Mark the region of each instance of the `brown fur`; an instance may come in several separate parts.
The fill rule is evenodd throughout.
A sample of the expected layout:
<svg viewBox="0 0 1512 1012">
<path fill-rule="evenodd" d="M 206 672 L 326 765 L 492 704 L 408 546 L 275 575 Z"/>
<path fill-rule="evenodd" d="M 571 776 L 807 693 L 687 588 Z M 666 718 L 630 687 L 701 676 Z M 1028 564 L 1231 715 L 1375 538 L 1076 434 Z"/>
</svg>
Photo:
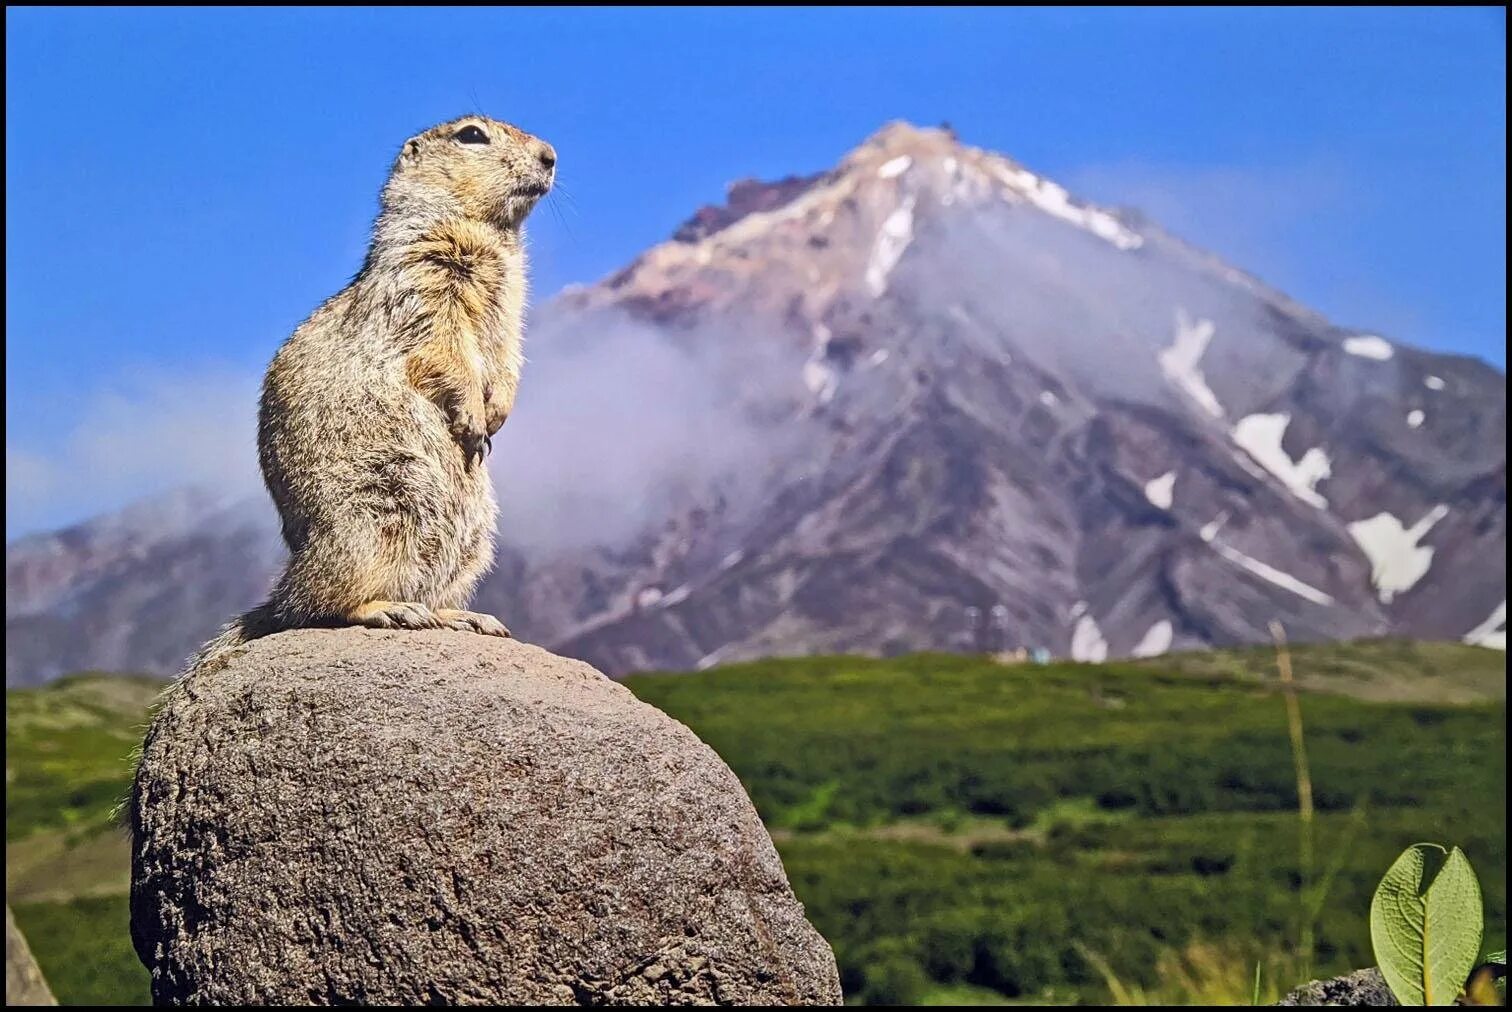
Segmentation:
<svg viewBox="0 0 1512 1012">
<path fill-rule="evenodd" d="M 255 637 L 300 626 L 355 624 L 384 628 L 451 628 L 508 636 L 498 619 L 462 610 L 492 561 L 496 503 L 483 459 L 486 445 L 512 410 L 522 363 L 521 329 L 526 293 L 522 222 L 553 181 L 555 154 L 547 144 L 505 123 L 471 115 L 436 127 L 406 141 L 383 190 L 370 250 L 356 278 L 303 323 L 277 353 L 265 377 L 259 415 L 259 458 L 292 557 L 267 602 L 233 622 L 194 659 L 203 665 Z M 457 135 L 470 126 L 486 133 L 488 144 L 461 143 Z"/>
</svg>

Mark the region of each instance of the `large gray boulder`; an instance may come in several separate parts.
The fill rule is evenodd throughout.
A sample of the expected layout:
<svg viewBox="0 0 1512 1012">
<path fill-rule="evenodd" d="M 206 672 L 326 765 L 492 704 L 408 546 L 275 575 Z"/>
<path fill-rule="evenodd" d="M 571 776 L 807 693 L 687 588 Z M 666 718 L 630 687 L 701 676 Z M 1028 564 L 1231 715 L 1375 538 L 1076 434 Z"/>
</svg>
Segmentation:
<svg viewBox="0 0 1512 1012">
<path fill-rule="evenodd" d="M 148 734 L 133 793 L 132 935 L 159 1004 L 840 1004 L 834 956 L 794 898 L 770 839 L 733 772 L 690 731 L 585 664 L 513 641 L 456 632 L 387 632 L 347 629 L 293 631 L 253 642 L 223 668 L 194 673 L 171 691 Z"/>
</svg>

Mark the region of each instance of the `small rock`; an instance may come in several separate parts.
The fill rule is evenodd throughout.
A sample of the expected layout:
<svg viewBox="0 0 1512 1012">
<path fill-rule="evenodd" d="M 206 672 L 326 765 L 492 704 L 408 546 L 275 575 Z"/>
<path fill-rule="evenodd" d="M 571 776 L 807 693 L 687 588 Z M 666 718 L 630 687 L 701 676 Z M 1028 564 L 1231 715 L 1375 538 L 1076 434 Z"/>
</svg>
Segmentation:
<svg viewBox="0 0 1512 1012">
<path fill-rule="evenodd" d="M 1327 980 L 1316 980 L 1303 985 L 1278 1002 L 1279 1006 L 1394 1006 L 1399 1005 L 1378 969 L 1370 968 Z"/>
<path fill-rule="evenodd" d="M 7 1006 L 52 1006 L 57 1004 L 24 938 L 16 926 L 8 903 L 5 910 L 6 930 L 6 973 L 5 994 Z"/>
</svg>

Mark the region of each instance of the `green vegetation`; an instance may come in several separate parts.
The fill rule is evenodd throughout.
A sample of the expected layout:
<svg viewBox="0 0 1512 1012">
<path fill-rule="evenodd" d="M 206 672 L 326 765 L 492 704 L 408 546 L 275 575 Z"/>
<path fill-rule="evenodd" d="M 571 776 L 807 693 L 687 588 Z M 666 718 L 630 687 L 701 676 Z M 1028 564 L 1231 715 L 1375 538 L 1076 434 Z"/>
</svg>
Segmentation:
<svg viewBox="0 0 1512 1012">
<path fill-rule="evenodd" d="M 43 830 L 76 831 L 91 835 L 107 825 L 109 814 L 122 798 L 131 773 L 130 752 L 140 744 L 147 723 L 149 709 L 163 688 L 163 682 L 141 677 L 82 674 L 62 679 L 43 690 L 7 691 L 6 752 L 6 838 L 9 843 Z"/>
<path fill-rule="evenodd" d="M 1298 984 L 1306 964 L 1324 974 L 1372 964 L 1367 911 L 1376 881 L 1404 847 L 1431 833 L 1455 838 L 1481 871 L 1488 936 L 1505 937 L 1504 655 L 1458 646 L 1395 643 L 1295 649 L 1315 809 L 1313 837 L 1323 887 L 1310 960 L 1297 950 L 1304 922 L 1295 772 L 1273 652 L 1245 650 L 1107 665 L 1002 666 L 982 658 L 923 655 L 882 661 L 843 657 L 768 661 L 688 675 L 638 676 L 627 682 L 637 694 L 687 723 L 735 768 L 773 833 L 796 891 L 836 951 L 850 1001 L 931 1004 L 1251 1002 L 1258 963 L 1264 1002 Z M 146 980 L 127 939 L 127 849 L 109 814 L 129 784 L 129 760 L 159 685 L 144 680 L 83 678 L 7 694 L 7 894 L 49 981 L 63 1003 L 145 1002 Z"/>
<path fill-rule="evenodd" d="M 150 1004 L 146 976 L 131 946 L 128 929 L 129 850 L 125 834 L 112 822 L 113 811 L 126 794 L 131 774 L 130 752 L 140 743 L 152 704 L 164 686 L 160 681 L 130 676 L 80 675 L 61 680 L 42 690 L 7 691 L 6 754 L 6 892 L 17 922 L 60 1004 Z"/>
<path fill-rule="evenodd" d="M 12 911 L 60 1005 L 151 1005 L 147 974 L 136 956 L 129 937 L 129 909 L 125 892 L 109 896 L 57 902 L 19 904 Z"/>
<path fill-rule="evenodd" d="M 1340 694 L 1372 702 L 1425 702 L 1439 704 L 1480 702 L 1506 699 L 1506 655 L 1498 651 L 1455 642 L 1381 639 L 1345 643 L 1291 644 L 1296 680 L 1302 689 Z M 1215 677 L 1275 683 L 1277 658 L 1271 646 L 1255 646 L 1176 654 L 1130 663 L 1142 669 L 1202 678 Z"/>
<path fill-rule="evenodd" d="M 1489 924 L 1505 925 L 1505 707 L 1497 687 L 1482 685 L 1476 704 L 1381 703 L 1303 692 L 1314 808 L 1313 843 L 1328 889 L 1318 906 L 1312 954 L 1297 951 L 1307 923 L 1297 842 L 1297 780 L 1273 652 L 1241 651 L 1158 663 L 1005 667 L 980 658 L 917 656 L 887 661 L 829 658 L 761 662 L 692 675 L 635 677 L 628 682 L 639 695 L 687 723 L 733 765 L 771 828 L 797 892 L 838 954 L 847 996 L 864 1002 L 925 1001 L 940 988 L 971 984 L 1019 1001 L 1216 1001 L 1213 964 L 1228 966 L 1226 999 L 1243 1005 L 1252 998 L 1255 963 L 1265 964 L 1264 991 L 1285 993 L 1305 965 L 1325 974 L 1372 964 L 1366 909 L 1382 869 L 1427 830 L 1445 826 L 1484 869 Z M 1350 677 L 1360 695 L 1403 690 L 1405 672 L 1389 666 L 1377 678 Z M 1315 654 L 1325 649 L 1342 666 L 1349 648 L 1298 648 L 1294 662 L 1302 687 Z M 1471 657 L 1484 670 L 1502 655 L 1449 646 L 1444 654 Z M 1365 647 L 1379 657 L 1420 653 L 1406 644 Z"/>
</svg>

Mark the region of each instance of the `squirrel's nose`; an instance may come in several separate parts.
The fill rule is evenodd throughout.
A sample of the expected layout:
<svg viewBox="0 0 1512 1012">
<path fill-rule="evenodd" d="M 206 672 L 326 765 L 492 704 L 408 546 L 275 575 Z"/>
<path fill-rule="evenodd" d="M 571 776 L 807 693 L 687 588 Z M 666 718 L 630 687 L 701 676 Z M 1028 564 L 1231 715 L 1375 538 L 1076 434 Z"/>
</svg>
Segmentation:
<svg viewBox="0 0 1512 1012">
<path fill-rule="evenodd" d="M 550 170 L 554 168 L 557 158 L 554 148 L 548 143 L 542 141 L 537 152 L 537 157 L 540 163 L 545 169 Z"/>
</svg>

